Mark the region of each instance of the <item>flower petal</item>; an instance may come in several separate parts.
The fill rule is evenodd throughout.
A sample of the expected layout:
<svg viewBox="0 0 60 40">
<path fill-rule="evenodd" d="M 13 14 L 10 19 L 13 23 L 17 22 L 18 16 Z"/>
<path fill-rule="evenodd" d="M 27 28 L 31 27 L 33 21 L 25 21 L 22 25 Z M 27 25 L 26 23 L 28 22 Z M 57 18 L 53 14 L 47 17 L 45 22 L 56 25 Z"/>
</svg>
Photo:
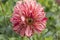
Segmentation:
<svg viewBox="0 0 60 40">
<path fill-rule="evenodd" d="M 20 35 L 23 37 L 25 34 L 25 29 L 27 28 L 22 28 L 20 31 Z"/>
<path fill-rule="evenodd" d="M 40 23 L 35 23 L 34 25 L 34 29 L 38 32 L 40 32 L 44 30 L 45 28 L 44 24 Z"/>
<path fill-rule="evenodd" d="M 30 37 L 32 34 L 32 28 L 31 30 L 30 26 L 27 26 L 25 33 L 26 36 Z"/>
</svg>

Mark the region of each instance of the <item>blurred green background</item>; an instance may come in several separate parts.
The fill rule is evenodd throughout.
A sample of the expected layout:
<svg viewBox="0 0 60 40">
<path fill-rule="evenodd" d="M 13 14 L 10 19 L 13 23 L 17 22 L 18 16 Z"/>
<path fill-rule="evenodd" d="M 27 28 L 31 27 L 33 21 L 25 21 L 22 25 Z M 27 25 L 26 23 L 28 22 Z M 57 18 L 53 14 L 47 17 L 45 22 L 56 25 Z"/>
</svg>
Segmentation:
<svg viewBox="0 0 60 40">
<path fill-rule="evenodd" d="M 37 2 L 38 2 L 43 6 L 46 13 L 47 19 L 48 17 L 47 25 L 46 29 L 39 35 L 35 34 L 29 39 L 32 40 L 60 40 L 60 6 L 57 4 L 58 2 L 56 4 L 55 0 L 37 0 Z M 17 34 L 12 30 L 12 26 L 10 21 L 11 15 L 12 17 L 13 8 L 16 3 L 18 0 L 0 0 L 0 40 L 30 40 L 26 37 L 23 38 Z"/>
</svg>

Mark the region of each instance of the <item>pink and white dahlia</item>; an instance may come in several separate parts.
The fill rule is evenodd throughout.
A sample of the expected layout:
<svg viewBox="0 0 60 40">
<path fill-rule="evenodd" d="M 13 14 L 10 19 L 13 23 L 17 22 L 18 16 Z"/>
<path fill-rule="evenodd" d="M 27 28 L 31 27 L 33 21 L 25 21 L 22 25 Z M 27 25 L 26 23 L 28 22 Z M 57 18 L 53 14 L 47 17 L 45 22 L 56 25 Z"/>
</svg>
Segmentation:
<svg viewBox="0 0 60 40">
<path fill-rule="evenodd" d="M 24 0 L 22 1 L 18 1 L 15 6 L 14 9 L 13 14 L 11 20 L 13 27 L 13 29 L 14 31 L 22 36 L 26 36 L 30 37 L 33 33 L 37 32 L 40 33 L 45 29 L 46 25 L 46 23 L 47 19 L 45 15 L 46 13 L 44 11 L 43 7 L 38 3 L 34 0 Z"/>
</svg>

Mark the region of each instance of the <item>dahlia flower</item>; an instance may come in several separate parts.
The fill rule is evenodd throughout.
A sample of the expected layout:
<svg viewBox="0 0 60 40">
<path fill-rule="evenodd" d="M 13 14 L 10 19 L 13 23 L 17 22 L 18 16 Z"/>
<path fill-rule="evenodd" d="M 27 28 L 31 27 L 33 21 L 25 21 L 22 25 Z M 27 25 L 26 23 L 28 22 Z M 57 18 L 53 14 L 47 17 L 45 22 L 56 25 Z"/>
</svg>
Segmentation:
<svg viewBox="0 0 60 40">
<path fill-rule="evenodd" d="M 45 29 L 46 25 L 46 23 L 47 19 L 45 15 L 47 13 L 45 13 L 43 8 L 40 4 L 35 1 L 37 0 L 25 0 L 21 1 L 18 1 L 14 7 L 14 9 L 11 20 L 10 21 L 12 22 L 13 28 L 14 31 L 22 36 L 22 37 L 25 36 L 29 37 L 33 35 L 32 34 L 36 33 L 40 33 Z"/>
</svg>

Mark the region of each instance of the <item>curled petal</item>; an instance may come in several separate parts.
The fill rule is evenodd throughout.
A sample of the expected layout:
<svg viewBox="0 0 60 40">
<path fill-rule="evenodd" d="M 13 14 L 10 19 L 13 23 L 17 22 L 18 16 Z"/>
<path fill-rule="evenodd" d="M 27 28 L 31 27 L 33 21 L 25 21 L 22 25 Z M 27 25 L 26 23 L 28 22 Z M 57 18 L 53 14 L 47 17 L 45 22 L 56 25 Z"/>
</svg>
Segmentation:
<svg viewBox="0 0 60 40">
<path fill-rule="evenodd" d="M 25 33 L 26 36 L 30 37 L 32 34 L 32 29 L 31 31 L 30 26 L 27 26 Z"/>
<path fill-rule="evenodd" d="M 25 32 L 26 28 L 22 28 L 20 31 L 20 35 L 23 37 L 25 34 Z"/>
</svg>

